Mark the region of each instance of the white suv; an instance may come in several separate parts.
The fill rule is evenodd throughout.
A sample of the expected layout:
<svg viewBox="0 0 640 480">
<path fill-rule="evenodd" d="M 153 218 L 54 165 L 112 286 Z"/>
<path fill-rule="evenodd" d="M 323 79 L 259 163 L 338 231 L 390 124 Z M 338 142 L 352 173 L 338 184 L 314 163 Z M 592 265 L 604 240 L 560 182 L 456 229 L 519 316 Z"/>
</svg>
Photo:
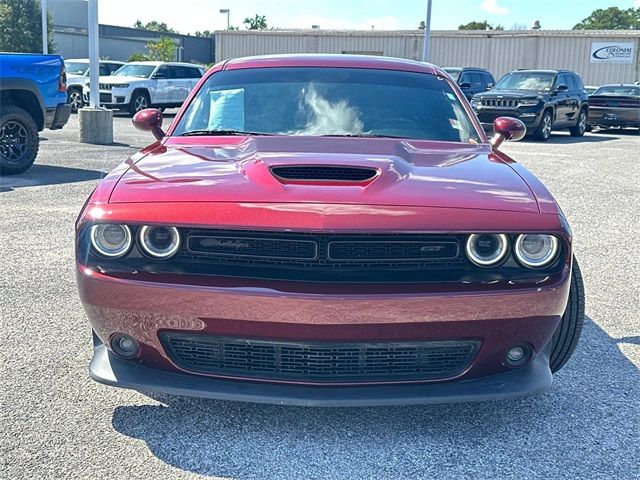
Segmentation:
<svg viewBox="0 0 640 480">
<path fill-rule="evenodd" d="M 146 61 L 148 62 L 130 62 L 123 66 L 111 75 L 99 78 L 100 100 L 100 105 L 112 109 L 126 110 L 132 115 L 141 110 L 153 106 L 161 109 L 180 106 L 204 73 L 204 68 L 198 65 L 186 63 L 170 62 Z M 84 102 L 89 103 L 89 82 L 86 82 L 83 89 Z"/>
<path fill-rule="evenodd" d="M 89 75 L 89 59 L 65 59 L 65 66 L 67 77 L 67 103 L 70 104 L 72 113 L 74 113 L 83 106 L 83 86 Z M 124 62 L 108 60 L 99 60 L 99 76 L 109 76 L 125 64 Z"/>
</svg>

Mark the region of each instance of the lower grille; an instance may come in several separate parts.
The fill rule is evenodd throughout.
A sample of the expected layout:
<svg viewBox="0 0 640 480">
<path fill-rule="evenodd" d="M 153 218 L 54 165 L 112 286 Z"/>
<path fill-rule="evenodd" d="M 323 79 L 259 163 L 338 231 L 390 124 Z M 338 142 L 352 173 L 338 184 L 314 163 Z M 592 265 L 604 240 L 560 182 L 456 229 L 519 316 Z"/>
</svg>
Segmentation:
<svg viewBox="0 0 640 480">
<path fill-rule="evenodd" d="M 473 360 L 480 346 L 478 341 L 433 341 L 409 342 L 357 343 L 269 341 L 215 336 L 202 334 L 163 333 L 160 338 L 169 357 L 182 369 L 198 373 L 279 381 L 324 382 L 329 383 L 385 381 L 418 381 L 444 379 L 454 377 L 466 370 Z"/>
</svg>

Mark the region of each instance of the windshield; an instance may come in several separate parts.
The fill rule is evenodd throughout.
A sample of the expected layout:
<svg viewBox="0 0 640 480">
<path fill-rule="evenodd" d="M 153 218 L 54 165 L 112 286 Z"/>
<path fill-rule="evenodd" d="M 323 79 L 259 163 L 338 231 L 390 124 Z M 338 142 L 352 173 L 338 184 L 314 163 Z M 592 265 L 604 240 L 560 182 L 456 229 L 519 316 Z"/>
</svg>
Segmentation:
<svg viewBox="0 0 640 480">
<path fill-rule="evenodd" d="M 497 83 L 494 88 L 496 90 L 520 90 L 543 91 L 549 91 L 552 87 L 555 75 L 553 73 L 537 72 L 511 72 L 502 77 Z"/>
<path fill-rule="evenodd" d="M 461 142 L 480 142 L 479 135 L 448 82 L 433 75 L 389 70 L 306 67 L 231 70 L 214 73 L 201 87 L 177 126 L 174 135 L 197 131 L 205 134 L 209 131 L 243 131 L 257 134 L 323 136 L 383 136 Z"/>
<path fill-rule="evenodd" d="M 156 67 L 153 65 L 126 64 L 113 73 L 112 72 L 112 76 L 127 76 L 143 78 L 149 78 Z"/>
<path fill-rule="evenodd" d="M 457 82 L 459 78 L 461 73 L 461 69 L 457 68 L 444 68 L 443 70 L 449 74 L 453 80 Z"/>
<path fill-rule="evenodd" d="M 78 75 L 82 76 L 88 73 L 89 63 L 79 62 L 65 62 L 65 69 L 67 74 Z"/>
<path fill-rule="evenodd" d="M 594 95 L 621 95 L 636 96 L 640 96 L 640 86 L 633 86 L 615 85 L 613 86 L 603 86 L 599 88 L 595 91 Z"/>
</svg>

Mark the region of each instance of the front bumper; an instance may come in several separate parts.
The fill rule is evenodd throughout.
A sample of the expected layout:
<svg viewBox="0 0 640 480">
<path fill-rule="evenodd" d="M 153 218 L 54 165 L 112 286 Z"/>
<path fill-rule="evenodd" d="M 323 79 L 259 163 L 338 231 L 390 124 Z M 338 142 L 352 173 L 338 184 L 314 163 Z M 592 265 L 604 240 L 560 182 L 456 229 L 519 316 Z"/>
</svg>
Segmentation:
<svg viewBox="0 0 640 480">
<path fill-rule="evenodd" d="M 525 368 L 495 375 L 453 382 L 411 385 L 393 385 L 324 387 L 297 385 L 272 384 L 220 379 L 159 370 L 123 360 L 108 351 L 104 344 L 98 343 L 95 347 L 89 371 L 93 380 L 107 385 L 138 390 L 145 393 L 160 393 L 227 400 L 302 406 L 335 407 L 405 405 L 501 400 L 526 396 L 542 392 L 550 386 L 552 382 L 547 350 L 538 356 Z"/>
<path fill-rule="evenodd" d="M 116 88 L 109 90 L 102 89 L 99 91 L 100 95 L 100 106 L 112 109 L 124 109 L 128 108 L 130 100 L 130 91 L 127 89 L 119 89 Z M 90 95 L 89 90 L 85 88 L 83 91 L 83 102 L 88 105 L 90 101 Z"/>
<path fill-rule="evenodd" d="M 61 129 L 67 123 L 71 113 L 71 105 L 64 103 L 59 104 L 54 108 L 48 109 L 46 110 L 45 127 L 52 130 Z"/>
<path fill-rule="evenodd" d="M 517 109 L 505 109 L 474 107 L 474 110 L 485 131 L 492 131 L 493 127 L 493 123 L 496 118 L 503 116 L 517 118 L 523 122 L 527 129 L 527 133 L 532 133 L 538 126 L 541 120 L 543 110 L 539 110 L 535 107 L 525 107 Z"/>
</svg>

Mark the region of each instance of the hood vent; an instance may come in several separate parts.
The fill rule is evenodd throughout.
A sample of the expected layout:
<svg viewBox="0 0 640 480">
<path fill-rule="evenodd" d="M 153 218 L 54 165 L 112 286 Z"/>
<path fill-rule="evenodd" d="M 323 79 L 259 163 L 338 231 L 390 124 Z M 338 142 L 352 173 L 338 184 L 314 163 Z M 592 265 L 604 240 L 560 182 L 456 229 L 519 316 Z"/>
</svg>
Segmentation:
<svg viewBox="0 0 640 480">
<path fill-rule="evenodd" d="M 277 166 L 270 169 L 273 175 L 279 180 L 285 183 L 312 182 L 334 182 L 363 183 L 372 180 L 379 172 L 373 168 L 362 167 L 311 165 L 300 165 L 298 166 Z"/>
</svg>

